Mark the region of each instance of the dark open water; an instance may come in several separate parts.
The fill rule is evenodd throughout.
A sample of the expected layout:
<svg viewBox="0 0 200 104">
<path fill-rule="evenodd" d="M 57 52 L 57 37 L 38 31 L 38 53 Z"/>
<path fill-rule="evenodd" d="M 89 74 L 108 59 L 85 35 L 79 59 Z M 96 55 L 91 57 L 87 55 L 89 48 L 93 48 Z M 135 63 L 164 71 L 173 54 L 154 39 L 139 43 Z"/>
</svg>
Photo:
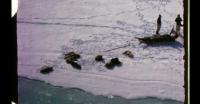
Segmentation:
<svg viewBox="0 0 200 104">
<path fill-rule="evenodd" d="M 184 103 L 172 100 L 163 100 L 156 98 L 151 98 L 131 99 L 125 99 L 121 97 L 107 98 L 109 97 L 101 96 L 96 96 L 90 93 L 88 93 L 82 90 L 73 88 L 69 89 L 64 88 L 60 87 L 53 86 L 48 84 L 41 81 L 26 79 L 28 78 L 18 77 L 18 94 L 19 104 L 182 104 Z"/>
</svg>

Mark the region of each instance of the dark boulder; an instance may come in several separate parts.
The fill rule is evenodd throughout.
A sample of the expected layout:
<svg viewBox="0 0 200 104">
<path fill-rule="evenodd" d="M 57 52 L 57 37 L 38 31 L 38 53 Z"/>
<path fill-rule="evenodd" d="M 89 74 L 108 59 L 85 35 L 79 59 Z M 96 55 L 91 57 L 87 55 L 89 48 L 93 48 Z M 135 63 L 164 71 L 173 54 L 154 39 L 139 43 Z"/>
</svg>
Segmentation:
<svg viewBox="0 0 200 104">
<path fill-rule="evenodd" d="M 126 50 L 123 54 L 128 57 L 133 58 L 134 58 L 134 54 L 133 56 L 132 52 L 127 50 L 127 52 Z"/>
<path fill-rule="evenodd" d="M 110 62 L 108 63 L 106 63 L 105 67 L 109 69 L 112 69 L 116 66 L 121 66 L 122 65 L 122 61 L 121 63 L 118 58 L 112 58 Z"/>
<path fill-rule="evenodd" d="M 113 69 L 114 67 L 114 65 L 110 63 L 106 63 L 105 66 L 107 69 Z"/>
<path fill-rule="evenodd" d="M 102 55 L 97 55 L 95 58 L 95 59 L 97 62 L 104 61 L 104 60 Z"/>
<path fill-rule="evenodd" d="M 43 66 L 40 71 L 40 73 L 44 74 L 48 74 L 52 72 L 53 72 L 53 67 L 45 66 Z"/>
<path fill-rule="evenodd" d="M 73 52 L 68 52 L 70 53 L 65 54 L 64 59 L 65 59 L 67 63 L 69 63 L 73 61 L 77 61 L 80 57 L 80 55 Z"/>
<path fill-rule="evenodd" d="M 70 61 L 71 66 L 76 69 L 81 70 L 81 65 L 80 65 L 77 63 L 72 61 L 71 63 Z"/>
<path fill-rule="evenodd" d="M 80 55 L 75 53 L 76 52 L 70 52 L 66 54 L 65 54 L 64 58 L 66 62 L 66 63 L 71 64 L 72 67 L 76 69 L 81 70 L 81 65 L 80 65 L 74 61 L 77 61 L 81 56 Z"/>
<path fill-rule="evenodd" d="M 122 64 L 119 60 L 118 58 L 114 58 L 110 60 L 112 61 L 110 63 L 117 66 L 121 66 Z"/>
</svg>

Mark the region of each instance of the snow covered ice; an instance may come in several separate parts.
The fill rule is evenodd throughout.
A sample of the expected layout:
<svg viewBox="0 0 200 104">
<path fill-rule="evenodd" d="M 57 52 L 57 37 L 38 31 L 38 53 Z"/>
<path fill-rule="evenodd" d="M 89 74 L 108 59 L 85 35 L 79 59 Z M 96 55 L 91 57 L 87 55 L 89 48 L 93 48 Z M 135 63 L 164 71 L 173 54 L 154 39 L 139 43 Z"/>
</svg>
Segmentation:
<svg viewBox="0 0 200 104">
<path fill-rule="evenodd" d="M 159 45 L 155 46 L 145 47 L 142 43 L 140 46 L 138 40 L 134 37 L 139 37 L 150 36 L 156 32 L 156 19 L 160 13 L 162 16 L 162 25 L 160 34 L 169 33 L 174 25 L 177 14 L 183 15 L 183 5 L 182 0 L 31 0 L 19 0 L 19 8 L 17 16 L 17 28 L 18 50 L 18 75 L 34 79 L 42 80 L 57 86 L 62 86 L 68 88 L 74 87 L 79 88 L 97 95 L 116 96 L 121 96 L 127 98 L 152 97 L 157 97 L 165 99 L 172 99 L 184 102 L 184 62 L 183 57 L 184 53 L 183 40 L 182 38 L 176 39 L 181 43 L 163 46 Z M 65 62 L 63 54 L 72 51 L 79 53 L 81 56 L 79 62 L 82 66 L 82 70 L 78 71 Z M 114 70 L 108 70 L 104 67 L 104 63 L 95 62 L 95 56 L 101 54 L 107 63 L 111 58 L 118 57 L 123 64 L 121 67 L 115 67 Z M 54 67 L 54 71 L 48 75 L 44 75 L 40 73 L 40 68 L 45 65 L 49 65 Z M 134 55 L 133 59 L 127 57 L 122 54 L 125 50 L 130 50 Z"/>
</svg>

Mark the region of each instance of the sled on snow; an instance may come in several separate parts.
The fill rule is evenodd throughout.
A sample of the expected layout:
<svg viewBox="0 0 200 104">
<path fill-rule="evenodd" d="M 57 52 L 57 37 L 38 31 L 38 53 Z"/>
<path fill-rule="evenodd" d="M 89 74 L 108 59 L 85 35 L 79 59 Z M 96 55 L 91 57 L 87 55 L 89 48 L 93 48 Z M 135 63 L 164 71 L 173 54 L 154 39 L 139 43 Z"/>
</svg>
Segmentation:
<svg viewBox="0 0 200 104">
<path fill-rule="evenodd" d="M 175 37 L 168 34 L 164 34 L 166 35 L 159 35 L 161 36 L 155 35 L 147 37 L 140 38 L 136 37 L 136 39 L 137 39 L 141 42 L 139 43 L 152 44 L 160 43 L 171 42 L 175 42 L 176 40 L 176 38 Z"/>
<path fill-rule="evenodd" d="M 155 35 L 147 37 L 143 37 L 143 38 L 136 37 L 136 39 L 138 39 L 140 43 L 151 44 L 162 43 L 175 42 L 179 35 L 172 29 L 170 33 L 171 34 L 157 35 L 155 33 Z M 173 32 L 174 35 L 172 35 Z"/>
</svg>

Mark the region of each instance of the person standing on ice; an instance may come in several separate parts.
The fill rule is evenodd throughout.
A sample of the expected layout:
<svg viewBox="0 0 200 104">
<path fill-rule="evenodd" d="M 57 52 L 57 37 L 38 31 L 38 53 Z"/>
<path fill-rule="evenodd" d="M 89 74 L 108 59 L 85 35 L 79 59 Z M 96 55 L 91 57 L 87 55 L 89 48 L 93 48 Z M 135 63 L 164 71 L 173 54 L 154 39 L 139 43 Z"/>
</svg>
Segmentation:
<svg viewBox="0 0 200 104">
<path fill-rule="evenodd" d="M 157 20 L 157 27 L 156 34 L 159 35 L 161 35 L 159 33 L 161 26 L 161 15 L 159 13 L 159 16 Z"/>
<path fill-rule="evenodd" d="M 178 14 L 175 20 L 176 24 L 176 31 L 177 35 L 180 35 L 180 30 L 181 26 L 184 26 L 180 23 L 182 22 L 182 17 L 181 19 L 180 14 Z"/>
</svg>

